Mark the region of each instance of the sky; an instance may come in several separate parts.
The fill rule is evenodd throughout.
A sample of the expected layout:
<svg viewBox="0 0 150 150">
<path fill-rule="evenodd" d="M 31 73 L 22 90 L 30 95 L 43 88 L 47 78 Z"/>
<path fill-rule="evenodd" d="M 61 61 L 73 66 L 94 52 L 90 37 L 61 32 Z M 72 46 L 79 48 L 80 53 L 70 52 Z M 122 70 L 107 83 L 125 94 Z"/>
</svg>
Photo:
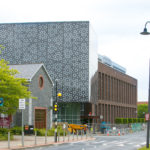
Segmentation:
<svg viewBox="0 0 150 150">
<path fill-rule="evenodd" d="M 113 61 L 126 68 L 128 75 L 133 77 L 138 80 L 138 101 L 148 101 L 149 73 L 150 47 L 150 36 L 144 36 L 139 34 L 142 32 L 146 21 L 150 21 L 150 0 L 1 0 L 0 5 L 0 23 L 25 22 L 42 22 L 65 21 L 89 21 L 96 34 L 98 43 L 98 54 L 104 55 L 108 57 Z M 150 24 L 148 24 L 147 28 L 150 32 Z"/>
</svg>

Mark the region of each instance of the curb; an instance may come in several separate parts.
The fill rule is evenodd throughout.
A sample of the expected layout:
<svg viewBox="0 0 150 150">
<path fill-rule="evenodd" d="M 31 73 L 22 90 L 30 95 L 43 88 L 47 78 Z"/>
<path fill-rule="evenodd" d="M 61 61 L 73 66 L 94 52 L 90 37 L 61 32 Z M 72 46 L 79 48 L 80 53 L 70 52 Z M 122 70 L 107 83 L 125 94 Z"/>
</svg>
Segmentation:
<svg viewBox="0 0 150 150">
<path fill-rule="evenodd" d="M 27 148 L 30 149 L 30 148 L 43 147 L 50 146 L 63 144 L 72 142 L 76 142 L 79 141 L 77 142 L 84 141 L 88 141 L 96 139 L 94 138 L 87 138 L 89 139 L 76 140 L 64 141 L 63 143 L 63 141 L 55 143 L 56 142 L 50 142 L 46 144 L 42 144 L 38 145 L 39 144 L 35 145 L 26 146 L 22 147 L 23 146 L 17 147 L 12 147 L 9 149 L 10 148 L 5 148 L 1 149 L 0 147 L 0 150 L 22 150 Z"/>
</svg>

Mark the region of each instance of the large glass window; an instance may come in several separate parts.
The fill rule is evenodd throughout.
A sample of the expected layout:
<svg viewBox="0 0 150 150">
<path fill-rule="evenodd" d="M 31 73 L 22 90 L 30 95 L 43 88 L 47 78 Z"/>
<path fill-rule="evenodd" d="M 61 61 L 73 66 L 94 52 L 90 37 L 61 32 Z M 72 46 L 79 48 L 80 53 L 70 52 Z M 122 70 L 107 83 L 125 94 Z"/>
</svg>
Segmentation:
<svg viewBox="0 0 150 150">
<path fill-rule="evenodd" d="M 58 119 L 58 122 L 66 122 L 70 124 L 80 124 L 80 120 L 81 112 L 82 109 L 80 109 L 81 107 L 81 103 L 59 103 Z"/>
</svg>

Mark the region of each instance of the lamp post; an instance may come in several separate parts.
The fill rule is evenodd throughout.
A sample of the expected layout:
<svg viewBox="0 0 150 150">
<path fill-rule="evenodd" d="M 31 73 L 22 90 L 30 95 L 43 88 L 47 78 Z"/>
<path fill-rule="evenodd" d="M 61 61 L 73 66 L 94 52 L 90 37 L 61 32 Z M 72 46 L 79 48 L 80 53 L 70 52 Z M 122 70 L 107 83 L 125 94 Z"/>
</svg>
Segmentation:
<svg viewBox="0 0 150 150">
<path fill-rule="evenodd" d="M 150 115 L 150 59 L 149 61 L 149 82 L 148 95 L 148 112 Z M 149 148 L 149 130 L 150 120 L 148 120 L 147 123 L 147 138 L 146 147 Z M 149 22 L 150 24 L 150 21 L 147 21 L 145 24 L 145 26 L 143 32 L 142 32 L 139 34 L 146 35 L 150 35 L 150 32 L 148 32 L 146 27 Z"/>
<path fill-rule="evenodd" d="M 55 114 L 55 142 L 57 142 L 57 124 L 58 112 L 58 108 L 57 97 L 61 97 L 63 95 L 61 93 L 57 91 L 57 86 L 58 82 L 57 84 L 58 80 L 57 79 L 55 80 L 56 84 L 56 100 L 53 107 L 53 110 Z"/>
</svg>

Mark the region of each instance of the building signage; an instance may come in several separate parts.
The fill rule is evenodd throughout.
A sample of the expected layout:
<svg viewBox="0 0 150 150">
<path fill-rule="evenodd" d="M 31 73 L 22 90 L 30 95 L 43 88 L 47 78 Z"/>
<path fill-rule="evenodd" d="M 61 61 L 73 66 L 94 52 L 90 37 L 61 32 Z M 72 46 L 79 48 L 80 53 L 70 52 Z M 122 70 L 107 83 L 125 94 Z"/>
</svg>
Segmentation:
<svg viewBox="0 0 150 150">
<path fill-rule="evenodd" d="M 19 109 L 25 109 L 25 99 L 19 99 Z"/>
<path fill-rule="evenodd" d="M 145 114 L 145 120 L 148 121 L 150 117 L 150 114 Z"/>
<path fill-rule="evenodd" d="M 3 127 L 10 127 L 11 119 L 10 117 L 0 117 L 0 126 Z"/>
</svg>

